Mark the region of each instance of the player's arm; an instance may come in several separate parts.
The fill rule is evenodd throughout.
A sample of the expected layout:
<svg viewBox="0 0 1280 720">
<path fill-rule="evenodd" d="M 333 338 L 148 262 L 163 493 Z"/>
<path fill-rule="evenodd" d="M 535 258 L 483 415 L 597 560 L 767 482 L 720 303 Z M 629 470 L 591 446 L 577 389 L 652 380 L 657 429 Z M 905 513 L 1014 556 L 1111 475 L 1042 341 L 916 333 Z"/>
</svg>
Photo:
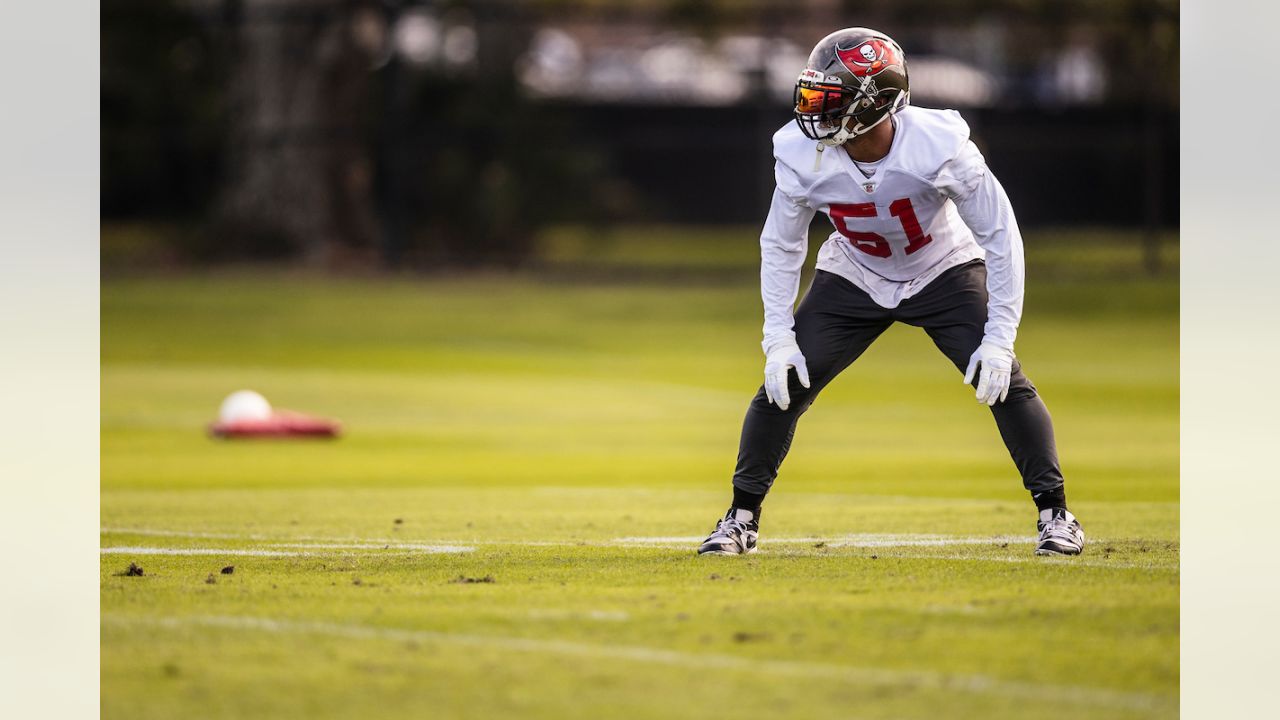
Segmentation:
<svg viewBox="0 0 1280 720">
<path fill-rule="evenodd" d="M 1025 275 L 1023 241 L 1007 194 L 986 165 L 985 161 L 972 142 L 968 142 L 960 154 L 947 165 L 940 176 L 940 187 L 955 203 L 961 217 L 985 252 L 987 272 L 988 316 L 981 345 L 971 358 L 965 377 L 966 384 L 979 372 L 978 401 L 991 405 L 1007 396 L 1014 354 L 1013 350 L 1023 306 Z"/>
<path fill-rule="evenodd" d="M 765 389 L 768 399 L 785 411 L 790 402 L 787 379 L 788 369 L 794 367 L 801 384 L 809 388 L 809 378 L 804 358 L 795 340 L 793 311 L 798 292 L 802 269 L 807 254 L 808 230 L 815 211 L 786 192 L 781 181 L 787 168 L 780 166 L 777 173 L 780 181 L 773 197 L 760 239 L 761 255 L 761 293 L 764 307 L 763 348 L 766 355 Z"/>
</svg>

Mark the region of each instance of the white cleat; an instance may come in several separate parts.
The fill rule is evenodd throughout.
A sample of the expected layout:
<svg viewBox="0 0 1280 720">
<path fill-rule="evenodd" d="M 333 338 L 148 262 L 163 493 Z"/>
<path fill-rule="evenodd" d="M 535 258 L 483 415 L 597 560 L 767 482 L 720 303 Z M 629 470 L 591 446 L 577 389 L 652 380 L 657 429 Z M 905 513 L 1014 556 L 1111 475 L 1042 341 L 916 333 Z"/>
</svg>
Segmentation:
<svg viewBox="0 0 1280 720">
<path fill-rule="evenodd" d="M 758 533 L 758 514 L 747 510 L 730 508 L 725 517 L 718 521 L 716 529 L 699 547 L 698 555 L 744 555 L 756 552 Z"/>
<path fill-rule="evenodd" d="M 1051 508 L 1041 511 L 1037 525 L 1039 535 L 1035 554 L 1044 556 L 1053 555 L 1080 555 L 1085 544 L 1085 534 L 1080 524 L 1070 512 L 1063 508 Z"/>
</svg>

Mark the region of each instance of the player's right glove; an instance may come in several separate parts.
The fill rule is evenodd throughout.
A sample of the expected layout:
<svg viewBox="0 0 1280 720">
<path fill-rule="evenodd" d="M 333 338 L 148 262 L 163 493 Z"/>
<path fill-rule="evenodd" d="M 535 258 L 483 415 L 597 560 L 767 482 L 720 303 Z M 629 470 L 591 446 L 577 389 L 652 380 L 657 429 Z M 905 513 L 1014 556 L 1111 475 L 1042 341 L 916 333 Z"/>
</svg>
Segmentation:
<svg viewBox="0 0 1280 720">
<path fill-rule="evenodd" d="M 976 389 L 976 397 L 978 402 L 991 406 L 998 401 L 1003 402 L 1007 396 L 1011 380 L 1011 374 L 1014 355 L 1012 350 L 984 340 L 972 355 L 963 380 L 967 384 L 971 384 L 975 376 L 979 379 Z"/>
<path fill-rule="evenodd" d="M 788 370 L 794 367 L 800 383 L 806 388 L 810 388 L 810 380 L 804 356 L 797 345 L 791 341 L 768 351 L 766 358 L 764 387 L 768 400 L 783 410 L 787 410 L 790 403 L 788 384 Z"/>
</svg>

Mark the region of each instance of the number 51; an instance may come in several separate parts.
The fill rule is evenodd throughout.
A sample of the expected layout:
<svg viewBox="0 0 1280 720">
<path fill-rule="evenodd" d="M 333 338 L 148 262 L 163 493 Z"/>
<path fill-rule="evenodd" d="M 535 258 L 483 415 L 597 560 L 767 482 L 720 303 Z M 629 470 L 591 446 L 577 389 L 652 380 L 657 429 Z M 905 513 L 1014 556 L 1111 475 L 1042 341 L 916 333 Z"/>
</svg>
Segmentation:
<svg viewBox="0 0 1280 720">
<path fill-rule="evenodd" d="M 853 247 L 875 257 L 888 258 L 892 253 L 890 244 L 884 237 L 876 233 L 854 230 L 848 227 L 847 218 L 870 218 L 878 216 L 875 203 L 855 203 L 851 204 L 830 204 L 829 215 L 837 231 L 848 239 Z M 931 236 L 924 234 L 911 202 L 909 198 L 901 198 L 892 202 L 889 206 L 890 215 L 898 218 L 910 242 L 905 248 L 906 255 L 912 254 L 932 241 Z"/>
</svg>

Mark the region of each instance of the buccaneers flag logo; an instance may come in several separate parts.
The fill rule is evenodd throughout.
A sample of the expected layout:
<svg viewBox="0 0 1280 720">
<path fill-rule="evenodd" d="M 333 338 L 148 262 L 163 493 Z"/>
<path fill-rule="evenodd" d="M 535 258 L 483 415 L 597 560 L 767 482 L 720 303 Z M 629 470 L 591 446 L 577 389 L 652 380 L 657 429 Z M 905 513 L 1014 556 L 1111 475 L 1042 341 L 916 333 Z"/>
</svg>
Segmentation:
<svg viewBox="0 0 1280 720">
<path fill-rule="evenodd" d="M 901 60 L 892 44 L 876 37 L 847 47 L 837 46 L 836 53 L 840 60 L 851 73 L 858 77 L 874 76 L 888 67 L 901 64 Z"/>
</svg>

